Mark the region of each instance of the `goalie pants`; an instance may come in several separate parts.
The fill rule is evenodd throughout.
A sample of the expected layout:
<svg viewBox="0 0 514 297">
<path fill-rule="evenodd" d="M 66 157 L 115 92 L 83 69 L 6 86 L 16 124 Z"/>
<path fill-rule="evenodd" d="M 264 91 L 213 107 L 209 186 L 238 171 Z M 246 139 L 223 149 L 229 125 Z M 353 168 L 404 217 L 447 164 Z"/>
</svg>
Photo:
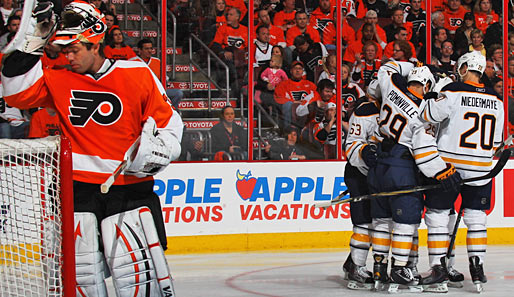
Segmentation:
<svg viewBox="0 0 514 297">
<path fill-rule="evenodd" d="M 74 208 L 75 212 L 90 212 L 94 213 L 100 226 L 101 221 L 107 217 L 144 206 L 147 206 L 151 211 L 155 224 L 161 245 L 164 251 L 167 249 L 167 242 L 161 206 L 159 198 L 153 191 L 154 181 L 148 181 L 127 185 L 113 185 L 107 194 L 100 193 L 100 185 L 74 181 L 73 185 L 74 189 Z M 99 250 L 104 250 L 101 246 Z"/>
</svg>

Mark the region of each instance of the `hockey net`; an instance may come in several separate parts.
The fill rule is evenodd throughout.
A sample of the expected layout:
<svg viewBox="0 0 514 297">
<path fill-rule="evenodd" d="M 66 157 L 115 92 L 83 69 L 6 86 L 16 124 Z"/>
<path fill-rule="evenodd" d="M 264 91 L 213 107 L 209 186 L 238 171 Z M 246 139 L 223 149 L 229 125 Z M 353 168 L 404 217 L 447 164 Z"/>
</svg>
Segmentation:
<svg viewBox="0 0 514 297">
<path fill-rule="evenodd" d="M 73 217 L 73 207 L 71 191 L 71 154 L 69 142 L 56 136 L 32 140 L 0 140 L 0 296 L 68 296 L 66 286 L 74 288 L 75 277 L 74 272 Z"/>
</svg>

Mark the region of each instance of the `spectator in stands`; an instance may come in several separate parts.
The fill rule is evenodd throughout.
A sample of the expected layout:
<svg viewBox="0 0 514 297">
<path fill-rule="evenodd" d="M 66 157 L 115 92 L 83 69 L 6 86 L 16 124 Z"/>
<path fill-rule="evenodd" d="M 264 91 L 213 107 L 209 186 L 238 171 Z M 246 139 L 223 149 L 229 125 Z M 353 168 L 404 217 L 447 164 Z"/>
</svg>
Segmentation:
<svg viewBox="0 0 514 297">
<path fill-rule="evenodd" d="M 475 18 L 476 25 L 478 29 L 479 29 L 485 34 L 488 27 L 489 26 L 499 21 L 499 16 L 492 10 L 492 6 L 490 0 L 476 0 L 473 10 Z"/>
<path fill-rule="evenodd" d="M 280 27 L 285 32 L 296 25 L 295 16 L 296 12 L 295 7 L 295 0 L 284 0 L 283 5 L 284 5 L 283 10 L 276 12 L 273 19 L 273 24 L 276 26 Z"/>
<path fill-rule="evenodd" d="M 514 32 L 509 32 L 508 35 L 508 54 L 509 58 L 514 55 Z"/>
<path fill-rule="evenodd" d="M 302 101 L 302 104 L 297 107 L 295 111 L 298 116 L 302 117 L 306 117 L 309 122 L 313 124 L 307 129 L 312 129 L 315 123 L 319 123 L 324 119 L 327 108 L 329 102 L 336 103 L 335 85 L 334 82 L 328 79 L 323 79 L 318 82 L 316 90 L 313 97 L 308 101 Z"/>
<path fill-rule="evenodd" d="M 119 24 L 118 20 L 116 16 L 113 12 L 108 11 L 104 13 L 105 17 L 105 23 L 107 27 L 104 43 L 104 44 L 109 45 L 112 41 L 112 35 L 111 33 L 113 29 L 118 28 L 119 30 Z"/>
<path fill-rule="evenodd" d="M 315 125 L 313 129 L 314 136 L 317 141 L 323 146 L 324 156 L 325 159 L 335 159 L 337 155 L 336 144 L 337 146 L 337 112 L 336 103 L 330 102 L 327 105 L 327 106 L 323 120 Z M 345 134 L 343 131 L 343 135 Z"/>
<path fill-rule="evenodd" d="M 138 43 L 138 56 L 132 58 L 129 60 L 134 60 L 142 62 L 148 65 L 148 66 L 157 77 L 161 81 L 161 60 L 157 58 L 152 56 L 154 49 L 152 41 L 149 39 L 141 39 Z M 182 90 L 178 89 L 169 89 L 165 86 L 166 94 L 171 101 L 173 106 L 178 110 L 180 102 L 184 96 Z"/>
<path fill-rule="evenodd" d="M 114 13 L 115 15 L 115 8 L 114 4 L 110 4 L 108 8 L 107 3 L 101 0 L 90 0 L 89 2 L 95 6 L 100 12 L 104 14 L 109 11 Z"/>
<path fill-rule="evenodd" d="M 352 70 L 352 80 L 356 83 L 362 88 L 367 87 L 372 80 L 377 78 L 378 70 L 381 65 L 381 59 L 377 55 L 378 48 L 375 42 L 367 41 L 363 46 L 363 58 L 357 60 Z"/>
<path fill-rule="evenodd" d="M 269 31 L 270 39 L 269 43 L 274 46 L 276 45 L 280 45 L 280 46 L 285 48 L 286 47 L 285 36 L 284 31 L 280 28 L 276 26 L 271 23 L 271 19 L 269 13 L 266 9 L 262 9 L 257 12 L 258 18 L 258 26 L 263 25 L 267 27 Z"/>
<path fill-rule="evenodd" d="M 397 61 L 410 61 L 412 57 L 412 52 L 411 47 L 407 41 L 402 40 L 398 40 L 394 42 L 393 53 L 392 59 L 396 60 Z"/>
<path fill-rule="evenodd" d="M 394 36 L 398 27 L 404 27 L 407 31 L 408 37 L 407 35 L 407 40 L 411 40 L 413 32 L 412 27 L 413 29 L 413 26 L 411 22 L 404 22 L 404 12 L 402 8 L 397 7 L 392 10 L 391 15 L 392 22 L 388 25 L 384 27 L 384 31 L 386 32 L 387 43 L 394 41 Z"/>
<path fill-rule="evenodd" d="M 373 25 L 369 23 L 365 23 L 362 28 L 362 38 L 353 42 L 353 43 L 349 45 L 345 52 L 343 56 L 343 61 L 352 65 L 357 61 L 361 59 L 361 54 L 363 49 L 363 45 L 368 41 L 375 43 L 377 47 L 377 57 L 382 57 L 383 53 L 383 49 L 381 45 L 373 39 L 377 37 L 377 35 Z"/>
<path fill-rule="evenodd" d="M 329 54 L 326 58 L 323 64 L 323 72 L 319 75 L 318 82 L 318 83 L 323 79 L 328 79 L 334 83 L 335 83 L 336 78 L 337 62 L 337 58 L 335 54 Z"/>
<path fill-rule="evenodd" d="M 254 57 L 255 61 L 253 66 L 254 68 L 259 67 L 263 68 L 268 67 L 272 54 L 272 46 L 270 43 L 270 36 L 268 27 L 264 25 L 259 25 L 256 30 L 257 35 L 255 36 L 257 37 L 254 42 L 255 44 L 254 51 Z"/>
<path fill-rule="evenodd" d="M 343 0 L 341 4 L 343 10 L 346 10 L 346 15 L 349 17 L 354 18 L 361 19 L 364 17 L 367 10 L 362 0 Z M 336 5 L 336 1 L 332 1 L 334 8 Z"/>
<path fill-rule="evenodd" d="M 438 27 L 432 32 L 433 36 L 432 43 L 432 56 L 436 58 L 436 59 L 440 59 L 441 57 L 441 51 L 442 43 L 446 40 L 448 39 L 447 31 L 446 29 L 442 27 Z"/>
<path fill-rule="evenodd" d="M 225 0 L 217 0 L 214 2 L 210 2 L 210 7 L 202 25 L 203 29 L 202 33 L 202 39 L 206 44 L 210 44 L 214 37 L 218 28 L 226 23 L 226 15 L 225 17 L 226 7 Z"/>
<path fill-rule="evenodd" d="M 492 81 L 492 88 L 496 91 L 500 98 L 501 100 L 503 97 L 503 80 L 499 77 L 494 77 Z"/>
<path fill-rule="evenodd" d="M 306 13 L 302 11 L 298 11 L 295 15 L 295 19 L 296 25 L 288 29 L 286 36 L 286 43 L 288 47 L 294 46 L 294 41 L 296 37 L 301 35 L 305 36 L 308 35 L 311 40 L 316 43 L 321 42 L 320 36 L 317 30 L 312 27 L 309 23 L 308 17 Z"/>
<path fill-rule="evenodd" d="M 246 15 L 248 10 L 244 0 L 225 0 L 227 11 L 231 8 L 237 8 L 240 12 L 240 16 L 239 21 L 243 20 L 243 19 Z"/>
<path fill-rule="evenodd" d="M 383 18 L 389 17 L 388 16 L 387 7 L 386 3 L 382 0 L 363 0 L 363 4 L 364 4 L 368 11 L 372 10 L 376 12 L 378 17 Z"/>
<path fill-rule="evenodd" d="M 245 67 L 247 67 L 247 62 L 245 57 L 248 43 L 248 28 L 239 24 L 240 12 L 237 8 L 231 8 L 226 12 L 227 24 L 223 25 L 219 27 L 213 40 L 210 47 L 228 66 L 232 91 L 234 92 L 233 95 L 238 96 L 240 82 L 237 81 L 243 79 Z"/>
<path fill-rule="evenodd" d="M 461 4 L 466 10 L 471 12 L 473 10 L 476 0 L 461 0 Z"/>
<path fill-rule="evenodd" d="M 8 19 L 12 12 L 13 12 L 14 6 L 14 1 L 12 0 L 3 0 L 1 1 L 0 12 L 1 13 L 3 20 L 3 24 L 6 25 L 7 25 Z"/>
<path fill-rule="evenodd" d="M 377 13 L 373 10 L 369 10 L 366 14 L 365 18 L 364 19 L 364 23 L 369 23 L 373 25 L 374 27 L 374 35 L 373 39 L 383 48 L 386 46 L 387 42 L 387 38 L 386 33 L 382 27 L 378 24 L 378 20 Z M 359 30 L 357 30 L 356 36 L 355 40 L 361 40 L 362 38 L 362 31 L 364 24 L 363 25 Z"/>
<path fill-rule="evenodd" d="M 498 44 L 492 44 L 487 50 L 487 58 L 493 61 L 494 65 L 494 69 L 496 73 L 498 76 L 502 76 L 502 72 L 503 66 L 502 68 L 503 62 L 503 52 L 502 45 Z"/>
<path fill-rule="evenodd" d="M 310 15 L 319 5 L 320 1 L 318 0 L 295 0 L 295 6 L 297 10 L 302 10 L 306 12 L 306 13 Z M 334 7 L 336 6 L 335 1 L 331 0 L 330 1 L 332 6 Z M 278 0 L 277 0 L 275 1 L 280 1 Z"/>
<path fill-rule="evenodd" d="M 23 111 L 17 108 L 7 105 L 2 97 L 0 97 L 0 138 L 22 139 L 27 137 L 29 124 L 28 118 Z"/>
<path fill-rule="evenodd" d="M 351 69 L 349 65 L 343 63 L 341 74 L 342 85 L 341 92 L 342 102 L 343 104 L 342 109 L 343 127 L 344 131 L 348 131 L 348 124 L 349 118 L 355 107 L 356 102 L 360 99 L 365 96 L 365 93 L 357 84 L 350 81 L 350 77 Z"/>
<path fill-rule="evenodd" d="M 423 44 L 426 42 L 425 38 L 426 34 L 425 30 L 426 22 L 426 13 L 421 7 L 421 0 L 410 0 L 410 8 L 405 18 L 405 22 L 411 22 L 413 25 L 413 35 L 411 41 L 418 49 L 419 44 Z"/>
<path fill-rule="evenodd" d="M 54 109 L 48 107 L 40 109 L 32 114 L 30 121 L 29 129 L 28 138 L 43 138 L 43 137 L 59 135 L 61 134 L 59 119 Z"/>
<path fill-rule="evenodd" d="M 485 86 L 492 88 L 492 81 L 496 76 L 496 75 L 494 67 L 494 63 L 492 60 L 488 59 L 487 61 L 486 59 L 486 66 L 483 74 L 480 80 Z"/>
<path fill-rule="evenodd" d="M 464 16 L 467 11 L 461 4 L 461 0 L 448 0 L 448 5 L 445 9 L 443 13 L 445 18 L 445 27 L 448 31 L 451 38 L 455 35 L 455 32 L 464 20 Z"/>
<path fill-rule="evenodd" d="M 445 23 L 446 23 L 445 17 L 442 11 L 436 11 L 431 14 L 431 25 L 432 31 L 433 33 L 435 29 L 441 27 L 445 27 Z"/>
<path fill-rule="evenodd" d="M 393 50 L 394 46 L 394 42 L 398 40 L 402 40 L 407 42 L 411 48 L 412 56 L 414 58 L 416 58 L 416 50 L 414 46 L 411 42 L 407 41 L 407 31 L 406 29 L 402 27 L 398 27 L 395 36 L 395 41 L 388 43 L 384 50 L 384 56 L 382 57 L 389 59 L 393 56 L 394 51 Z"/>
<path fill-rule="evenodd" d="M 279 106 L 282 113 L 281 117 L 282 127 L 290 127 L 292 120 L 292 108 L 294 103 L 301 104 L 303 100 L 309 100 L 313 97 L 316 90 L 316 85 L 310 81 L 303 79 L 304 65 L 302 61 L 293 61 L 290 68 L 291 78 L 280 83 L 275 90 L 275 103 Z"/>
<path fill-rule="evenodd" d="M 9 34 L 13 32 L 17 32 L 21 21 L 21 17 L 14 15 L 13 15 L 8 18 L 6 29 L 8 30 L 0 37 L 0 49 L 4 48 L 7 44 L 8 43 L 7 38 Z"/>
<path fill-rule="evenodd" d="M 469 46 L 471 43 L 471 32 L 476 28 L 475 24 L 475 20 L 471 12 L 467 12 L 464 17 L 464 21 L 460 27 L 456 31 L 454 39 L 455 49 L 456 55 L 460 56 L 469 51 Z"/>
<path fill-rule="evenodd" d="M 509 96 L 514 96 L 514 56 L 509 56 L 508 61 L 508 83 L 507 85 L 509 93 Z M 510 108 L 509 111 L 511 111 Z"/>
<path fill-rule="evenodd" d="M 453 43 L 451 40 L 446 40 L 442 43 L 441 48 L 441 58 L 436 60 L 436 66 L 440 69 L 444 71 L 449 75 L 455 75 L 456 60 L 452 58 L 454 53 L 453 46 L 454 48 Z"/>
<path fill-rule="evenodd" d="M 310 14 L 310 18 L 309 23 L 314 29 L 317 29 L 320 36 L 323 36 L 325 30 L 328 24 L 333 22 L 334 17 L 332 5 L 330 0 L 319 0 L 319 6 Z"/>
<path fill-rule="evenodd" d="M 55 68 L 53 69 L 63 68 L 70 64 L 68 60 L 62 51 L 60 46 L 55 45 L 49 42 L 44 48 L 43 55 L 41 59 L 42 65 L 44 69 L 48 69 Z"/>
<path fill-rule="evenodd" d="M 135 52 L 129 46 L 124 43 L 124 38 L 121 29 L 117 28 L 112 29 L 110 34 L 112 38 L 112 42 L 105 47 L 104 51 L 105 57 L 109 59 L 122 60 L 128 60 L 136 56 Z"/>
<path fill-rule="evenodd" d="M 477 51 L 481 53 L 482 55 L 486 56 L 486 49 L 483 43 L 483 34 L 481 30 L 477 29 L 473 29 L 470 35 L 471 35 L 471 41 L 472 41 L 469 47 L 469 52 L 473 51 Z"/>
<path fill-rule="evenodd" d="M 492 25 L 488 26 L 484 35 L 484 44 L 488 49 L 491 45 L 495 44 L 499 44 L 502 45 L 503 43 L 502 39 L 497 37 L 499 36 L 503 36 L 503 23 L 502 19 L 503 19 L 502 15 L 499 16 L 499 20 L 498 22 L 494 22 Z M 513 24 L 508 23 L 508 28 L 507 32 L 514 32 L 514 26 L 511 25 Z"/>
<path fill-rule="evenodd" d="M 301 148 L 297 144 L 298 133 L 296 129 L 292 127 L 288 127 L 284 129 L 284 133 L 286 140 L 282 141 L 275 142 L 271 144 L 269 155 L 271 160 L 305 160 L 306 156 Z"/>
<path fill-rule="evenodd" d="M 317 81 L 317 76 L 321 73 L 320 66 L 321 68 L 323 59 L 329 54 L 324 46 L 324 45 L 319 42 L 315 42 L 310 39 L 309 35 L 298 35 L 294 40 L 295 49 L 293 52 L 293 60 L 297 60 L 302 61 L 305 67 L 306 75 L 307 79 L 312 82 Z"/>
<path fill-rule="evenodd" d="M 222 109 L 219 123 L 213 126 L 210 130 L 212 141 L 212 148 L 213 152 L 218 152 L 223 151 L 232 154 L 240 154 L 244 156 L 240 159 L 245 159 L 247 155 L 247 149 L 248 145 L 247 140 L 247 133 L 243 127 L 234 122 L 235 116 L 235 111 L 233 107 L 228 105 Z"/>
<path fill-rule="evenodd" d="M 274 92 L 279 83 L 288 79 L 286 72 L 282 69 L 283 59 L 281 55 L 271 55 L 270 66 L 262 71 L 259 76 L 257 82 L 255 89 L 255 98 L 258 102 L 262 104 L 264 108 L 268 110 L 271 114 L 275 113 L 276 106 L 274 98 Z"/>
<path fill-rule="evenodd" d="M 322 43 L 326 46 L 327 50 L 336 50 L 336 46 L 338 43 L 336 37 L 336 30 L 335 23 L 337 23 L 337 14 L 333 13 L 334 20 L 327 24 L 323 33 L 322 38 Z M 342 45 L 344 50 L 350 43 L 355 42 L 355 31 L 348 22 L 345 13 L 342 13 Z"/>
</svg>

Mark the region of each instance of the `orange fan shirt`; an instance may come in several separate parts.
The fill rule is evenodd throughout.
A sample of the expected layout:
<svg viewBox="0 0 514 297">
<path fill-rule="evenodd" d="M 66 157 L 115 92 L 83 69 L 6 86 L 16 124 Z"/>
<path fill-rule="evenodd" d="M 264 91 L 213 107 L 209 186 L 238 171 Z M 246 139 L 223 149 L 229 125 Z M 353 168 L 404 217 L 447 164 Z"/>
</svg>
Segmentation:
<svg viewBox="0 0 514 297">
<path fill-rule="evenodd" d="M 41 138 L 49 136 L 59 135 L 61 134 L 60 130 L 59 119 L 57 115 L 50 115 L 47 109 L 41 109 L 33 113 L 30 122 L 28 138 Z"/>
<path fill-rule="evenodd" d="M 151 57 L 146 61 L 140 57 L 138 56 L 135 57 L 129 60 L 132 60 L 139 61 L 144 63 L 147 64 L 152 71 L 157 77 L 160 81 L 161 74 L 161 70 L 160 72 L 161 67 L 161 63 L 160 59 L 153 57 Z"/>
<path fill-rule="evenodd" d="M 482 31 L 485 34 L 488 27 L 490 25 L 499 21 L 499 16 L 493 11 L 491 11 L 491 15 L 493 20 L 494 21 L 489 24 L 486 23 L 487 18 L 487 14 L 485 13 L 475 13 L 475 19 L 476 27 Z"/>
<path fill-rule="evenodd" d="M 295 25 L 296 23 L 295 19 L 296 9 L 291 12 L 287 13 L 282 10 L 276 13 L 273 19 L 273 25 L 281 27 L 287 25 Z"/>
<path fill-rule="evenodd" d="M 128 60 L 136 56 L 135 52 L 129 46 L 125 46 L 121 48 L 112 48 L 111 46 L 107 45 L 104 50 L 105 57 L 110 59 L 121 60 Z"/>
<path fill-rule="evenodd" d="M 449 31 L 450 34 L 455 34 L 456 29 L 460 27 L 464 20 L 464 16 L 466 12 L 469 12 L 462 6 L 461 5 L 457 11 L 452 11 L 449 9 L 444 9 L 443 13 L 445 20 L 445 25 L 444 23 L 445 28 Z"/>
<path fill-rule="evenodd" d="M 316 85 L 308 80 L 303 79 L 299 81 L 295 81 L 291 79 L 288 79 L 278 84 L 275 90 L 275 101 L 279 104 L 283 104 L 289 101 L 302 101 L 305 97 L 314 92 L 316 92 Z"/>
<path fill-rule="evenodd" d="M 220 44 L 223 48 L 230 47 L 234 47 L 239 49 L 243 49 L 247 48 L 248 44 L 248 30 L 246 26 L 240 25 L 236 28 L 226 24 L 219 27 L 214 38 L 215 39 L 211 42 Z"/>
<path fill-rule="evenodd" d="M 289 29 L 286 34 L 286 42 L 287 46 L 292 46 L 294 43 L 294 39 L 298 36 L 302 34 L 301 30 L 296 26 Z M 309 35 L 311 39 L 315 42 L 321 42 L 321 39 L 319 34 L 318 31 L 309 25 L 308 25 L 304 33 Z"/>
</svg>

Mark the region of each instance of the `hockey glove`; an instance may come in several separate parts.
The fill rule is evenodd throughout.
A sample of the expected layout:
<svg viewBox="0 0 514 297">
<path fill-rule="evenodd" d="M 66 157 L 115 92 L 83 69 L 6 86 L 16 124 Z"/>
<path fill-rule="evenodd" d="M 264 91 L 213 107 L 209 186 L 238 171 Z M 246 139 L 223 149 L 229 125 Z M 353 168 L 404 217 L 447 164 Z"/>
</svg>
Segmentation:
<svg viewBox="0 0 514 297">
<path fill-rule="evenodd" d="M 139 146 L 136 148 L 138 153 L 131 152 L 127 152 L 128 155 L 136 155 L 133 157 L 127 157 L 128 164 L 125 173 L 137 176 L 138 177 L 144 177 L 157 174 L 157 173 L 165 168 L 173 159 L 173 155 L 172 148 L 165 145 L 165 141 L 161 138 L 157 129 L 155 121 L 152 117 L 149 117 L 143 127 L 141 135 L 139 139 Z"/>
<path fill-rule="evenodd" d="M 462 179 L 459 173 L 458 173 L 453 165 L 447 163 L 447 168 L 446 168 L 435 175 L 435 179 L 437 179 L 441 184 L 444 191 L 448 192 L 452 191 L 455 192 L 459 192 L 462 180 Z"/>
<path fill-rule="evenodd" d="M 23 16 L 18 32 L 8 45 L 3 50 L 3 54 L 8 54 L 16 50 L 27 53 L 37 55 L 43 55 L 43 49 L 46 45 L 48 41 L 53 35 L 57 27 L 57 16 L 53 10 L 53 2 L 40 2 L 34 1 L 34 8 L 31 12 L 30 7 L 24 8 Z M 31 14 L 31 17 L 26 17 L 25 14 Z"/>
<path fill-rule="evenodd" d="M 377 163 L 377 152 L 376 154 L 377 147 L 373 144 L 367 144 L 369 145 L 365 145 L 361 151 L 361 157 L 365 163 L 369 168 L 375 167 Z"/>
</svg>

